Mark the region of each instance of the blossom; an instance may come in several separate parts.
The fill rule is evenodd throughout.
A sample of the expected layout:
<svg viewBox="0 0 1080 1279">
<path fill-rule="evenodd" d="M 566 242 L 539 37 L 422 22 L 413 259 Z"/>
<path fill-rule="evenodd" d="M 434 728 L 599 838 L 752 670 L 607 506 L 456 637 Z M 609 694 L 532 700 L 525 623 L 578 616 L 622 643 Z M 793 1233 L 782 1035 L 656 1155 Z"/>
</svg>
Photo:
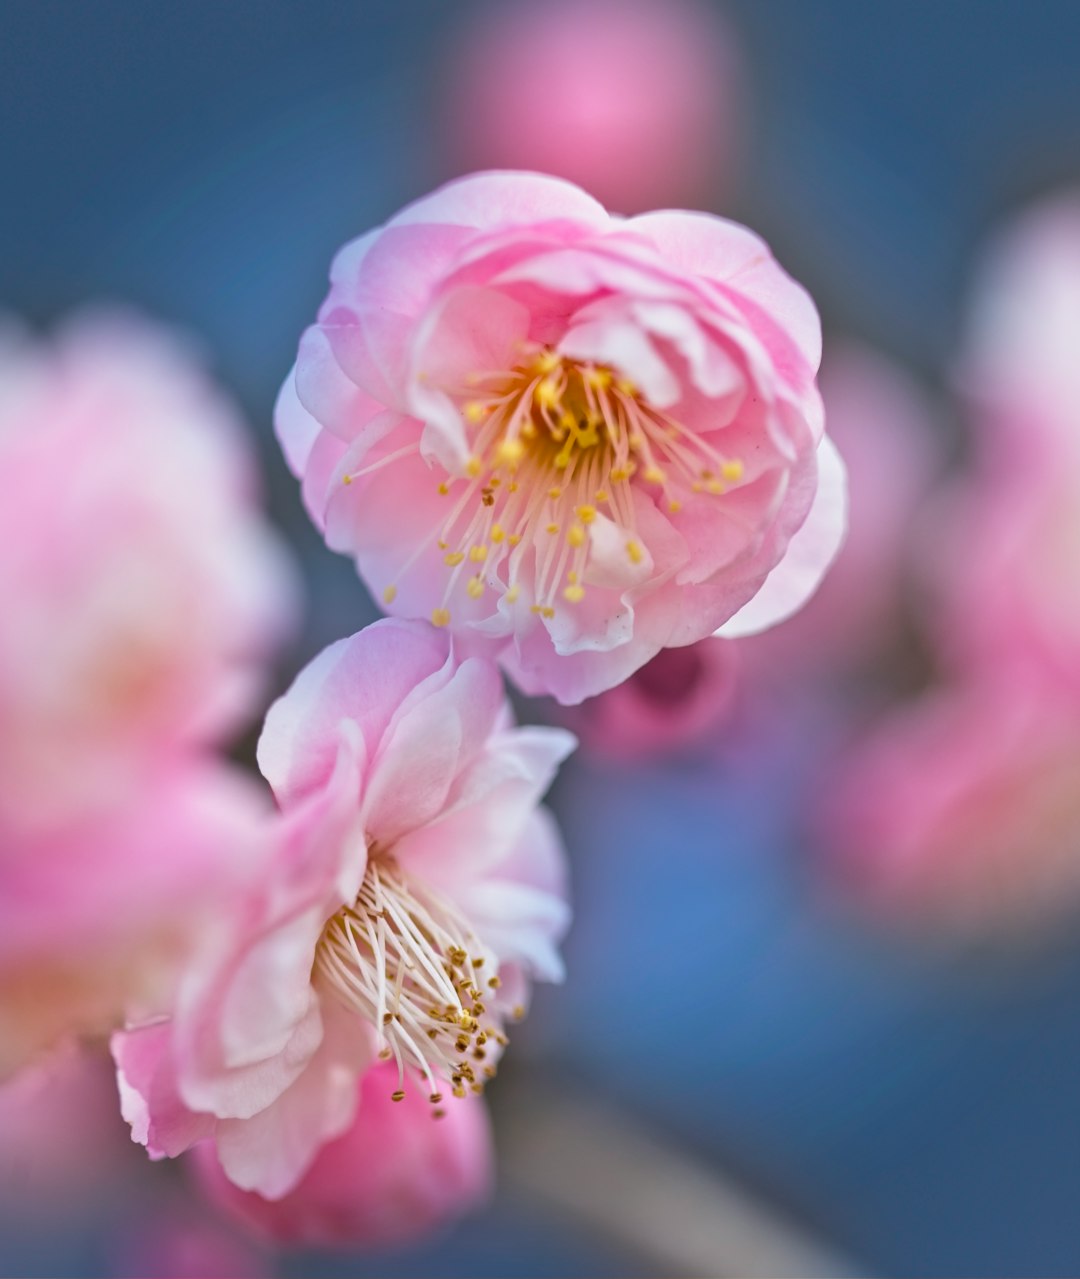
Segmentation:
<svg viewBox="0 0 1080 1279">
<path fill-rule="evenodd" d="M 131 314 L 97 313 L 69 323 L 48 346 L 8 330 L 0 333 L 0 595 L 7 602 L 0 625 L 0 821 L 34 829 L 70 819 L 88 804 L 98 808 L 138 789 L 147 773 L 195 747 L 218 743 L 255 709 L 267 664 L 291 623 L 294 594 L 290 561 L 257 509 L 254 461 L 237 415 L 175 338 Z"/>
<path fill-rule="evenodd" d="M 575 186 L 537 174 L 482 174 L 450 184 L 341 250 L 332 266 L 330 291 L 278 399 L 277 429 L 310 511 L 333 549 L 351 553 L 363 578 L 391 612 L 452 627 L 460 645 L 499 660 L 522 689 L 573 703 L 619 683 L 664 647 L 687 645 L 718 631 L 752 633 L 788 615 L 810 595 L 840 542 L 843 518 L 841 463 L 826 438 L 815 379 L 821 331 L 811 299 L 777 266 L 764 243 L 742 226 L 702 214 L 662 212 L 620 221 Z"/>
<path fill-rule="evenodd" d="M 269 711 L 259 746 L 259 763 L 282 809 L 280 835 L 234 908 L 230 928 L 191 965 L 167 1019 L 150 1020 L 115 1039 L 122 1105 L 135 1137 L 160 1157 L 212 1138 L 225 1173 L 237 1186 L 277 1199 L 298 1185 L 322 1145 L 348 1131 L 357 1108 L 356 1081 L 380 1058 L 396 1063 L 396 1099 L 421 1086 L 438 1118 L 446 1079 L 457 1096 L 484 1088 L 506 1043 L 505 1019 L 524 1010 L 528 976 L 555 981 L 563 972 L 555 943 L 567 924 L 561 844 L 550 818 L 537 801 L 574 740 L 562 730 L 514 727 L 496 667 L 477 658 L 457 659 L 447 634 L 422 623 L 388 619 L 326 649 Z"/>
<path fill-rule="evenodd" d="M 495 6 L 464 22 L 448 64 L 443 100 L 447 147 L 461 168 L 521 168 L 541 170 L 586 185 L 606 204 L 625 213 L 675 204 L 708 202 L 731 183 L 738 131 L 744 124 L 741 97 L 741 53 L 733 32 L 714 10 L 692 0 L 548 0 L 543 6 Z"/>
<path fill-rule="evenodd" d="M 376 1248 L 416 1242 L 425 1234 L 483 1202 L 491 1190 L 493 1155 L 490 1124 L 481 1098 L 446 1098 L 444 1122 L 432 1123 L 429 1104 L 420 1092 L 411 1090 L 399 1104 L 391 1100 L 398 1073 L 390 1062 L 372 1067 L 362 1076 L 357 1118 L 345 1134 L 323 1147 L 298 1186 L 276 1202 L 239 1189 L 223 1175 L 211 1146 L 205 1144 L 194 1152 L 196 1172 L 202 1190 L 226 1215 L 263 1237 L 280 1244 Z"/>
<path fill-rule="evenodd" d="M 847 537 L 820 589 L 801 611 L 782 625 L 738 643 L 739 657 L 746 684 L 760 688 L 817 678 L 824 674 L 850 675 L 852 668 L 894 644 L 902 617 L 904 596 L 917 554 L 935 475 L 943 460 L 934 432 L 935 408 L 912 377 L 886 357 L 850 339 L 830 344 L 819 376 L 830 434 L 842 451 L 851 483 Z"/>
<path fill-rule="evenodd" d="M 1005 929 L 1016 931 L 1061 914 L 1080 899 L 1080 859 L 1077 855 L 1080 809 L 1076 778 L 1080 762 L 1080 730 L 1073 710 L 1048 694 L 1049 689 L 1015 672 L 1001 671 L 994 680 L 975 680 L 934 689 L 917 701 L 885 715 L 830 766 L 819 797 L 818 829 L 823 845 L 852 887 L 886 912 L 967 930 Z"/>
<path fill-rule="evenodd" d="M 293 581 L 285 553 L 257 510 L 252 462 L 237 418 L 182 345 L 134 316 L 97 314 L 67 325 L 50 345 L 33 343 L 10 326 L 0 333 L 0 596 L 6 601 L 0 616 L 0 1077 L 69 1032 L 106 1033 L 121 1023 L 127 1002 L 162 998 L 177 966 L 260 841 L 268 807 L 256 787 L 214 755 L 223 738 L 251 711 L 268 662 L 289 620 Z"/>
<path fill-rule="evenodd" d="M 996 243 L 976 294 L 962 374 L 974 421 L 974 467 L 942 498 L 932 572 L 936 638 L 951 670 L 957 672 L 1017 666 L 1053 678 L 1061 692 L 1075 698 L 1080 691 L 1080 596 L 1074 587 L 1080 571 L 1080 367 L 1075 351 L 1080 313 L 1080 198 L 1073 194 L 1034 209 Z"/>
<path fill-rule="evenodd" d="M 563 712 L 562 719 L 579 737 L 583 748 L 615 760 L 632 760 L 661 756 L 700 742 L 731 713 L 739 680 L 738 647 L 734 641 L 712 638 L 684 647 L 663 650 L 620 685 Z"/>
<path fill-rule="evenodd" d="M 247 778 L 211 760 L 180 764 L 147 777 L 136 798 L 108 806 L 89 807 L 68 821 L 31 833 L 0 820 L 0 1080 L 68 1033 L 106 1033 L 123 1022 L 125 1007 L 165 999 L 179 965 L 214 924 L 219 899 L 231 893 L 265 838 L 266 811 L 262 796 Z"/>
</svg>

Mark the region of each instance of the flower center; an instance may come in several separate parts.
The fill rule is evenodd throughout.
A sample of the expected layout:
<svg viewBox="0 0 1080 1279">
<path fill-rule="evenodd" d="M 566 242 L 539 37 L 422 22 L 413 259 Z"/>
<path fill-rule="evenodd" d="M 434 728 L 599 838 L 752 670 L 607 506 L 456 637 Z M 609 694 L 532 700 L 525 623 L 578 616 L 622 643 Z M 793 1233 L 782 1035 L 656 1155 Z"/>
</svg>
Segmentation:
<svg viewBox="0 0 1080 1279">
<path fill-rule="evenodd" d="M 408 878 L 393 859 L 372 850 L 355 904 L 344 907 L 327 921 L 316 949 L 314 968 L 342 1003 L 378 1027 L 380 1058 L 397 1060 L 400 1081 L 394 1100 L 404 1099 L 404 1068 L 411 1065 L 425 1077 L 433 1105 L 442 1101 L 437 1080 L 450 1079 L 455 1096 L 464 1096 L 468 1087 L 478 1093 L 495 1073 L 494 1058 L 507 1039 L 497 1026 L 485 1024 L 484 986 L 493 993 L 501 984 L 494 972 L 484 980 L 480 971 L 494 962 L 463 917 L 439 893 Z"/>
<path fill-rule="evenodd" d="M 549 348 L 534 348 L 510 371 L 474 374 L 456 394 L 472 450 L 463 476 L 448 476 L 439 483 L 439 493 L 450 499 L 448 513 L 431 535 L 448 571 L 442 599 L 430 617 L 437 626 L 450 623 L 452 598 L 461 588 L 475 601 L 491 590 L 513 605 L 519 599 L 526 562 L 530 564 L 530 609 L 549 618 L 564 604 L 577 605 L 585 598 L 588 568 L 599 526 L 615 525 L 629 566 L 643 564 L 646 553 L 638 534 L 631 485 L 642 485 L 674 515 L 695 495 L 721 495 L 744 478 L 743 462 L 720 454 L 712 445 L 651 405 L 633 383 L 605 365 L 565 358 Z M 401 572 L 432 548 L 426 540 Z M 383 593 L 387 604 L 397 595 L 392 583 Z M 363 472 L 344 477 L 347 484 Z"/>
</svg>

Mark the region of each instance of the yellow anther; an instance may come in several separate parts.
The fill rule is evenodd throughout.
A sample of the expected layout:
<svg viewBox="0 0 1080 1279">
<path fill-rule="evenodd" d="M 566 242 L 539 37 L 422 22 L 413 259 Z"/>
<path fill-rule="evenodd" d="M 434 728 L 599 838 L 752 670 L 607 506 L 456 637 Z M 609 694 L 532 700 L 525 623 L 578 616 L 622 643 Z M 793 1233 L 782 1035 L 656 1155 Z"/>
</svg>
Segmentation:
<svg viewBox="0 0 1080 1279">
<path fill-rule="evenodd" d="M 513 1007 L 512 1014 L 515 1020 L 521 1020 L 525 1015 L 525 1009 L 523 1005 L 519 1004 Z"/>
<path fill-rule="evenodd" d="M 496 462 L 505 465 L 514 466 L 518 464 L 525 455 L 526 449 L 521 440 L 515 437 L 501 441 L 496 451 Z"/>
<path fill-rule="evenodd" d="M 472 454 L 467 461 L 465 469 L 468 475 L 472 477 L 478 476 L 482 469 L 482 460 L 478 457 Z"/>
<path fill-rule="evenodd" d="M 541 613 L 544 618 L 549 619 L 553 618 L 555 615 L 555 609 L 549 606 L 542 608 Z"/>
<path fill-rule="evenodd" d="M 447 626 L 450 622 L 450 613 L 448 609 L 444 608 L 437 608 L 432 611 L 431 618 L 432 623 L 437 627 L 442 627 Z"/>
<path fill-rule="evenodd" d="M 444 556 L 444 563 L 449 566 L 454 567 L 462 563 L 465 557 L 463 552 L 457 551 L 448 554 Z"/>
<path fill-rule="evenodd" d="M 550 350 L 544 350 L 537 356 L 533 366 L 536 372 L 543 374 L 550 373 L 560 365 L 560 357 L 554 352 Z"/>
<path fill-rule="evenodd" d="M 550 378 L 546 378 L 537 385 L 535 393 L 536 399 L 542 407 L 553 408 L 559 403 L 559 389 L 557 383 Z"/>
<path fill-rule="evenodd" d="M 576 424 L 576 420 L 573 414 L 568 411 L 562 413 L 559 419 L 559 425 L 565 430 L 570 430 L 575 428 Z"/>
<path fill-rule="evenodd" d="M 520 592 L 520 588 L 518 584 L 513 584 L 506 593 L 505 598 L 508 603 L 513 604 L 518 599 Z"/>
<path fill-rule="evenodd" d="M 517 534 L 509 534 L 507 540 L 511 546 L 515 546 L 519 544 L 521 540 L 521 535 Z"/>
<path fill-rule="evenodd" d="M 444 496 L 448 494 L 450 490 L 449 484 L 445 481 L 439 483 L 438 488 L 439 494 Z"/>
<path fill-rule="evenodd" d="M 566 587 L 563 593 L 564 597 L 568 602 L 577 603 L 583 599 L 585 594 L 585 588 L 581 585 L 577 583 L 572 583 Z"/>
<path fill-rule="evenodd" d="M 469 558 L 474 562 L 482 562 L 486 559 L 488 552 L 487 546 L 482 544 L 472 546 L 469 552 Z"/>
<path fill-rule="evenodd" d="M 606 389 L 611 386 L 613 380 L 613 376 L 610 370 L 599 368 L 592 368 L 586 374 L 586 380 L 590 386 L 595 389 Z"/>
<path fill-rule="evenodd" d="M 397 586 L 392 584 L 386 587 L 383 592 L 383 599 L 384 603 L 389 604 L 393 603 L 397 595 Z"/>
<path fill-rule="evenodd" d="M 497 544 L 502 542 L 505 537 L 505 532 L 501 526 L 497 524 L 492 526 L 490 534 L 491 541 Z"/>
<path fill-rule="evenodd" d="M 548 495 L 551 500 L 558 500 L 562 495 L 563 491 L 561 487 L 555 486 L 548 490 Z"/>
<path fill-rule="evenodd" d="M 644 557 L 643 549 L 639 543 L 635 541 L 629 541 L 626 545 L 627 554 L 631 562 L 636 565 L 641 563 Z"/>
<path fill-rule="evenodd" d="M 618 380 L 616 384 L 618 389 L 622 394 L 633 397 L 637 395 L 637 389 L 635 385 L 631 380 L 623 378 Z"/>
<path fill-rule="evenodd" d="M 583 525 L 573 525 L 570 529 L 567 535 L 567 541 L 573 547 L 579 547 L 583 545 L 586 539 L 586 533 Z"/>
<path fill-rule="evenodd" d="M 598 489 L 595 495 L 595 500 L 597 504 L 602 504 L 610 502 L 610 496 L 605 489 Z"/>
<path fill-rule="evenodd" d="M 553 535 L 559 532 L 559 528 L 558 524 L 554 523 L 549 523 L 546 527 L 547 533 Z"/>
<path fill-rule="evenodd" d="M 501 984 L 501 979 L 496 975 L 488 979 L 488 986 L 493 989 L 498 989 Z"/>
<path fill-rule="evenodd" d="M 670 513 L 678 513 L 682 508 L 682 502 L 676 499 L 674 499 L 669 502 L 668 507 Z"/>
<path fill-rule="evenodd" d="M 633 472 L 631 467 L 627 466 L 622 466 L 613 469 L 610 474 L 611 481 L 616 483 L 628 480 Z"/>
<path fill-rule="evenodd" d="M 628 440 L 629 447 L 633 450 L 637 451 L 643 448 L 645 441 L 643 436 L 636 432 L 629 435 Z"/>
<path fill-rule="evenodd" d="M 724 462 L 721 468 L 721 473 L 723 478 L 731 482 L 737 482 L 742 479 L 744 472 L 744 464 L 738 459 Z"/>
<path fill-rule="evenodd" d="M 543 610 L 543 606 L 536 604 L 530 605 L 530 612 L 537 615 L 541 614 Z"/>
<path fill-rule="evenodd" d="M 399 1088 L 392 1093 L 391 1097 L 394 1102 L 399 1102 L 405 1099 L 405 1091 Z"/>
<path fill-rule="evenodd" d="M 722 482 L 714 479 L 705 482 L 705 490 L 712 495 L 718 495 L 722 494 L 726 491 Z"/>
<path fill-rule="evenodd" d="M 434 1092 L 429 1095 L 429 1102 L 438 1105 L 443 1099 L 442 1094 L 438 1092 Z"/>
<path fill-rule="evenodd" d="M 487 407 L 482 402 L 476 401 L 469 401 L 464 406 L 464 415 L 467 421 L 474 424 L 480 423 L 487 412 Z"/>
<path fill-rule="evenodd" d="M 654 484 L 661 485 L 666 482 L 666 476 L 663 470 L 656 466 L 650 466 L 643 472 L 643 478 L 646 482 Z"/>
<path fill-rule="evenodd" d="M 353 478 L 351 474 L 347 473 L 343 475 L 342 480 L 343 484 L 347 486 L 353 482 Z"/>
<path fill-rule="evenodd" d="M 590 505 L 581 505 L 576 509 L 576 514 L 583 524 L 588 524 L 593 522 L 596 518 L 597 512 L 594 506 Z"/>
<path fill-rule="evenodd" d="M 485 587 L 483 580 L 479 577 L 471 577 L 467 583 L 467 592 L 472 599 L 479 599 L 483 594 Z"/>
</svg>

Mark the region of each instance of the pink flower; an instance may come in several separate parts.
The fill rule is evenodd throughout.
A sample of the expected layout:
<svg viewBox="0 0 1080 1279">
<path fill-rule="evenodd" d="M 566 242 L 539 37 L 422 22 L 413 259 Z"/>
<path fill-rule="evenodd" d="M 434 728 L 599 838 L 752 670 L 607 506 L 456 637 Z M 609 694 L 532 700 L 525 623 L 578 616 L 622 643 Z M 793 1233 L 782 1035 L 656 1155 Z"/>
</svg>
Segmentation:
<svg viewBox="0 0 1080 1279">
<path fill-rule="evenodd" d="M 455 658 L 448 637 L 425 624 L 387 620 L 329 648 L 311 663 L 270 711 L 259 747 L 259 763 L 282 808 L 282 837 L 255 876 L 251 892 L 235 904 L 231 931 L 192 966 L 177 995 L 171 1020 L 151 1022 L 115 1039 L 123 1109 L 136 1137 L 156 1155 L 173 1155 L 211 1137 L 227 1177 L 242 1188 L 278 1199 L 298 1185 L 322 1145 L 350 1129 L 356 1108 L 356 1082 L 378 1057 L 395 1060 L 403 1093 L 420 1086 L 439 1112 L 443 1079 L 460 1095 L 492 1075 L 505 1037 L 504 1018 L 524 1004 L 527 975 L 557 981 L 563 970 L 554 944 L 567 924 L 561 844 L 538 799 L 574 740 L 561 730 L 513 727 L 498 672 L 488 662 Z"/>
<path fill-rule="evenodd" d="M 21 1222 L 47 1220 L 54 1226 L 101 1210 L 102 1202 L 138 1164 L 117 1110 L 115 1081 L 107 1055 L 66 1044 L 0 1087 L 0 1218 L 17 1216 Z"/>
<path fill-rule="evenodd" d="M 442 1122 L 432 1123 L 429 1103 L 418 1090 L 410 1090 L 399 1104 L 391 1099 L 398 1080 L 395 1067 L 389 1063 L 370 1068 L 361 1079 L 357 1118 L 345 1134 L 324 1146 L 297 1187 L 275 1202 L 239 1189 L 224 1175 L 209 1143 L 194 1151 L 198 1180 L 207 1197 L 234 1220 L 278 1244 L 376 1248 L 418 1242 L 423 1236 L 482 1203 L 492 1190 L 493 1154 L 489 1119 L 481 1098 L 447 1098 Z"/>
<path fill-rule="evenodd" d="M 664 649 L 621 684 L 562 713 L 562 721 L 579 736 L 583 748 L 615 760 L 634 760 L 661 756 L 700 742 L 730 715 L 739 678 L 737 645 L 732 641 L 712 638 L 680 648 Z"/>
<path fill-rule="evenodd" d="M 234 415 L 182 348 L 156 329 L 129 316 L 97 315 L 68 326 L 50 347 L 34 344 L 9 328 L 0 333 L 0 467 L 5 497 L 0 506 L 0 638 L 0 1077 L 66 1032 L 108 1032 L 121 1022 L 126 1002 L 163 998 L 172 973 L 263 835 L 264 805 L 256 790 L 207 751 L 251 711 L 265 665 L 288 620 L 293 583 L 281 546 L 254 508 L 254 474 L 241 429 Z"/>
<path fill-rule="evenodd" d="M 269 1279 L 276 1271 L 261 1250 L 216 1222 L 208 1220 L 181 1196 L 171 1196 L 163 1202 L 159 1200 L 148 1209 L 142 1205 L 121 1228 L 111 1232 L 109 1242 L 108 1273 L 121 1279 L 237 1279 Z"/>
<path fill-rule="evenodd" d="M 709 204 L 730 182 L 739 130 L 744 123 L 740 97 L 740 52 L 733 35 L 714 10 L 691 0 L 549 0 L 543 5 L 489 6 L 464 28 L 450 57 L 445 99 L 448 150 L 464 170 L 483 168 L 537 169 L 587 186 L 605 203 L 626 213 L 676 204 Z"/>
<path fill-rule="evenodd" d="M 1042 673 L 1075 698 L 1080 692 L 1080 463 L 1080 362 L 1076 355 L 1076 336 L 1080 329 L 1080 199 L 1074 196 L 1042 207 L 1027 215 L 989 260 L 982 289 L 977 296 L 964 375 L 976 416 L 976 462 L 970 476 L 958 483 L 944 501 L 931 572 L 937 591 L 936 630 L 950 666 L 959 671 L 1015 665 Z"/>
<path fill-rule="evenodd" d="M 267 838 L 264 800 L 247 779 L 214 762 L 176 764 L 147 776 L 138 794 L 120 805 L 91 807 L 64 823 L 30 833 L 0 820 L 0 1079 L 69 1032 L 106 1033 L 122 1023 L 126 1006 L 158 1002 L 166 997 L 178 966 L 214 925 L 219 898 L 227 896 Z"/>
<path fill-rule="evenodd" d="M 850 341 L 830 346 L 819 377 L 831 436 L 842 451 L 851 481 L 848 535 L 820 589 L 803 609 L 783 625 L 737 644 L 747 683 L 775 686 L 828 674 L 850 674 L 852 666 L 882 651 L 894 640 L 902 615 L 903 595 L 928 496 L 942 461 L 934 432 L 934 409 L 913 379 L 879 353 Z"/>
<path fill-rule="evenodd" d="M 824 843 L 852 884 L 885 910 L 970 929 L 1031 926 L 1068 909 L 1080 899 L 1080 792 L 1075 784 L 1080 762 L 1080 730 L 1074 712 L 1047 694 L 1049 690 L 1003 670 L 995 680 L 942 688 L 883 718 L 870 734 L 856 741 L 836 765 L 823 793 L 821 827 Z"/>
<path fill-rule="evenodd" d="M 843 485 L 839 459 L 822 434 L 821 402 L 813 379 L 821 350 L 818 317 L 806 293 L 784 274 L 759 238 L 734 223 L 700 214 L 665 212 L 619 221 L 578 188 L 537 174 L 486 174 L 452 183 L 341 251 L 333 264 L 331 290 L 278 400 L 277 425 L 290 465 L 302 477 L 306 502 L 332 548 L 352 554 L 363 577 L 393 612 L 451 626 L 467 649 L 497 658 L 524 690 L 572 703 L 616 685 L 663 648 L 691 644 L 719 630 L 752 633 L 792 613 L 814 589 L 843 534 Z"/>
<path fill-rule="evenodd" d="M 131 316 L 99 313 L 68 325 L 48 347 L 6 331 L 0 334 L 0 460 L 5 496 L 0 506 L 0 597 L 7 601 L 0 624 L 0 822 L 26 829 L 62 824 L 89 807 L 102 808 L 140 788 L 147 774 L 192 746 L 218 742 L 255 710 L 267 663 L 291 619 L 293 580 L 282 547 L 254 506 L 257 485 L 249 447 L 235 414 L 184 349 L 162 331 Z"/>
</svg>

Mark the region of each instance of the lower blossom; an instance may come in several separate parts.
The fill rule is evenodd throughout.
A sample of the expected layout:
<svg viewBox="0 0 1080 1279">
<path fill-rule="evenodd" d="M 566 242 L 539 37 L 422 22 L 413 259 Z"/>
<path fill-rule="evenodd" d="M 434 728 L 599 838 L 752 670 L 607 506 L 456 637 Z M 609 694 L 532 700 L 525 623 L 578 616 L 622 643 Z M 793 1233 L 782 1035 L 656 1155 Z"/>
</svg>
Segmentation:
<svg viewBox="0 0 1080 1279">
<path fill-rule="evenodd" d="M 562 847 L 552 820 L 537 803 L 574 741 L 562 730 L 514 727 L 497 668 L 479 659 L 458 660 L 447 634 L 422 623 L 386 620 L 328 648 L 307 667 L 267 716 L 258 761 L 281 807 L 280 830 L 246 892 L 233 905 L 230 928 L 191 965 L 170 1008 L 115 1038 L 122 1106 L 136 1138 L 156 1156 L 174 1156 L 202 1141 L 212 1141 L 225 1175 L 237 1186 L 277 1200 L 298 1186 L 323 1145 L 349 1131 L 357 1112 L 357 1082 L 379 1060 L 392 1063 L 391 1097 L 399 1104 L 419 1089 L 434 1120 L 445 1119 L 448 1099 L 482 1091 L 507 1044 L 507 1021 L 524 1013 L 529 979 L 560 980 L 563 971 L 556 945 L 568 922 Z"/>
</svg>

